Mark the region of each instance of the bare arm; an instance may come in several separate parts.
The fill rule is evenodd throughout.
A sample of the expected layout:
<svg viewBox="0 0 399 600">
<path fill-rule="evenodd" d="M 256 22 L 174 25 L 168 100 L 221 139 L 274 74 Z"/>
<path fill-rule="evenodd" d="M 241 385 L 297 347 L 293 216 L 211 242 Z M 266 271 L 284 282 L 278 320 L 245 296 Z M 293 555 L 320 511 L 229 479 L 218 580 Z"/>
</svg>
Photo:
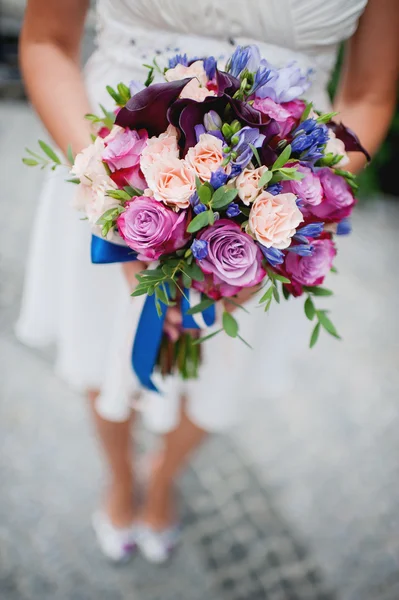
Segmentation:
<svg viewBox="0 0 399 600">
<path fill-rule="evenodd" d="M 399 0 L 369 0 L 367 7 L 360 20 L 358 29 L 347 45 L 342 75 L 337 95 L 334 104 L 334 109 L 340 113 L 339 117 L 342 122 L 356 132 L 365 148 L 372 154 L 377 150 L 386 135 L 396 104 L 399 69 Z M 353 172 L 359 170 L 366 164 L 361 154 L 352 154 L 350 168 Z"/>
<path fill-rule="evenodd" d="M 80 68 L 80 47 L 89 0 L 28 0 L 20 43 L 20 61 L 28 93 L 35 109 L 57 145 L 65 152 L 70 143 L 75 153 L 90 143 L 90 125 L 84 118 L 85 113 L 91 112 Z"/>
</svg>

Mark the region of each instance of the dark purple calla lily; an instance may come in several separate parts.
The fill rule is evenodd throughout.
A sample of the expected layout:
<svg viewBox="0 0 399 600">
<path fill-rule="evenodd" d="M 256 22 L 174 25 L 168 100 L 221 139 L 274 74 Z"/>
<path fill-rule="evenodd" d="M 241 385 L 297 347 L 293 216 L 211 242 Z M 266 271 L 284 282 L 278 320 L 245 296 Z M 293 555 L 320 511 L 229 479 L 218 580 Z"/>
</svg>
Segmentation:
<svg viewBox="0 0 399 600">
<path fill-rule="evenodd" d="M 191 78 L 187 78 L 182 80 L 156 84 L 147 87 L 133 96 L 127 103 L 125 107 L 118 112 L 115 123 L 122 127 L 128 127 L 131 129 L 147 129 L 149 136 L 159 135 L 165 131 L 169 124 L 167 117 L 167 110 L 178 97 Z"/>
<path fill-rule="evenodd" d="M 218 92 L 218 95 L 226 94 L 233 97 L 234 93 L 240 89 L 240 82 L 237 78 L 230 74 L 223 71 L 216 70 L 216 80 Z"/>
<path fill-rule="evenodd" d="M 179 146 L 181 147 L 183 156 L 187 153 L 188 149 L 197 143 L 195 126 L 203 124 L 205 114 L 212 110 L 222 115 L 228 101 L 228 96 L 209 96 L 202 103 L 191 99 L 177 99 L 170 107 L 167 114 L 168 121 L 180 130 L 181 134 L 179 141 Z"/>
<path fill-rule="evenodd" d="M 335 134 L 337 138 L 341 140 L 344 143 L 346 151 L 355 151 L 362 152 L 370 163 L 371 158 L 370 155 L 366 149 L 364 148 L 356 134 L 350 129 L 341 123 L 337 123 L 334 121 L 330 121 L 327 125 Z"/>
</svg>

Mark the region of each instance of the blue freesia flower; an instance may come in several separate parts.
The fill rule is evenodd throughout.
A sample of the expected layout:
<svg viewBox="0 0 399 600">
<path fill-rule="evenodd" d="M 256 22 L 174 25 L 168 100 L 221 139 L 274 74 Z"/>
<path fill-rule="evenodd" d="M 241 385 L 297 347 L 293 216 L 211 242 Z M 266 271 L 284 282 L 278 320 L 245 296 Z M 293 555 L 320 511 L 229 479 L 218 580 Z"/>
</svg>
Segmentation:
<svg viewBox="0 0 399 600">
<path fill-rule="evenodd" d="M 310 85 L 309 77 L 312 72 L 310 69 L 304 74 L 295 61 L 290 63 L 285 67 L 277 69 L 268 64 L 267 61 L 262 60 L 262 64 L 267 66 L 271 71 L 270 76 L 266 83 L 257 90 L 256 95 L 261 98 L 270 98 L 275 102 L 279 103 L 291 101 L 303 95 Z"/>
<path fill-rule="evenodd" d="M 194 213 L 197 215 L 207 210 L 205 205 L 200 202 L 193 207 L 193 209 Z"/>
<path fill-rule="evenodd" d="M 260 244 L 258 244 L 264 256 L 271 266 L 276 267 L 284 262 L 284 254 L 281 250 L 274 248 L 267 248 Z"/>
<path fill-rule="evenodd" d="M 293 139 L 291 143 L 292 152 L 300 155 L 301 160 L 316 160 L 324 155 L 324 148 L 329 138 L 328 129 L 325 124 L 318 123 L 313 119 L 307 119 L 296 128 L 293 133 Z"/>
<path fill-rule="evenodd" d="M 257 89 L 263 86 L 267 83 L 271 76 L 271 69 L 269 68 L 265 65 L 261 65 L 256 72 L 255 75 L 254 83 L 250 92 L 250 94 L 251 94 L 255 93 Z"/>
<path fill-rule="evenodd" d="M 222 120 L 218 113 L 216 111 L 212 110 L 210 111 L 204 115 L 204 125 L 206 129 L 208 132 L 221 130 L 222 124 Z"/>
<path fill-rule="evenodd" d="M 169 59 L 168 64 L 168 65 L 170 69 L 175 67 L 179 64 L 181 64 L 184 66 L 188 66 L 188 59 L 187 54 L 182 55 L 180 54 L 176 54 L 175 56 Z"/>
<path fill-rule="evenodd" d="M 338 223 L 336 233 L 339 235 L 347 235 L 351 233 L 352 229 L 352 227 L 350 219 L 346 218 L 344 219 Z"/>
<path fill-rule="evenodd" d="M 201 260 L 205 258 L 208 254 L 208 242 L 204 240 L 194 239 L 191 245 L 191 248 L 193 255 L 197 260 Z"/>
<path fill-rule="evenodd" d="M 243 169 L 248 165 L 252 158 L 253 154 L 252 146 L 258 147 L 262 145 L 264 139 L 264 135 L 260 133 L 259 129 L 245 126 L 231 139 L 232 143 L 236 137 L 237 141 L 232 148 L 232 150 L 236 155 L 233 162 L 238 165 Z"/>
<path fill-rule="evenodd" d="M 204 69 L 208 78 L 208 79 L 212 80 L 215 76 L 217 63 L 215 57 L 211 56 L 204 59 L 203 62 Z"/>
<path fill-rule="evenodd" d="M 315 247 L 310 244 L 300 244 L 298 245 L 289 247 L 287 250 L 290 252 L 297 254 L 303 257 L 312 256 Z"/>
<path fill-rule="evenodd" d="M 199 142 L 200 136 L 205 133 L 206 133 L 206 129 L 205 129 L 204 125 L 199 124 L 194 127 L 194 128 L 196 136 L 196 141 Z"/>
<path fill-rule="evenodd" d="M 260 65 L 260 53 L 258 47 L 254 44 L 249 46 L 238 46 L 231 57 L 226 68 L 227 72 L 231 73 L 233 76 L 238 78 L 243 71 L 246 70 L 252 73 L 256 72 Z"/>
<path fill-rule="evenodd" d="M 226 215 L 230 218 L 232 218 L 236 216 L 241 212 L 239 207 L 237 203 L 231 202 L 233 203 L 230 203 L 226 211 Z"/>
<path fill-rule="evenodd" d="M 324 223 L 313 223 L 305 226 L 297 230 L 297 234 L 307 237 L 314 238 L 318 237 L 322 232 L 324 228 Z"/>
<path fill-rule="evenodd" d="M 237 176 L 241 173 L 242 169 L 243 168 L 239 165 L 234 163 L 231 164 L 231 169 L 230 173 L 229 178 L 233 178 Z"/>
<path fill-rule="evenodd" d="M 227 181 L 228 180 L 228 176 L 221 167 L 215 171 L 211 173 L 210 184 L 215 190 L 219 188 L 224 185 Z"/>
<path fill-rule="evenodd" d="M 267 188 L 267 192 L 268 192 L 273 195 L 277 195 L 280 194 L 283 188 L 282 183 L 278 182 L 276 183 L 271 185 Z"/>
</svg>

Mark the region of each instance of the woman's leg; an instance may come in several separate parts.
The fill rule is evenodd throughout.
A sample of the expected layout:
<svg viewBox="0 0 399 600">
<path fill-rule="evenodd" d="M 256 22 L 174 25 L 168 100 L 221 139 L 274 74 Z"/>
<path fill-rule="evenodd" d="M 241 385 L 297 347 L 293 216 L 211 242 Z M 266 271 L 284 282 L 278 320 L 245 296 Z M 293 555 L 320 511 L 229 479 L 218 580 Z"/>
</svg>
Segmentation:
<svg viewBox="0 0 399 600">
<path fill-rule="evenodd" d="M 142 519 L 154 528 L 160 530 L 174 523 L 176 519 L 175 510 L 174 488 L 175 480 L 187 463 L 192 454 L 206 438 L 207 432 L 194 424 L 188 417 L 183 407 L 180 422 L 176 429 L 164 436 L 164 447 L 154 462 L 151 473 L 145 505 L 142 514 Z"/>
<path fill-rule="evenodd" d="M 88 397 L 97 434 L 109 471 L 108 478 L 108 485 L 105 500 L 104 507 L 113 525 L 117 527 L 125 527 L 131 524 L 135 516 L 135 509 L 133 501 L 133 467 L 131 441 L 131 430 L 132 417 L 124 422 L 110 422 L 100 417 L 95 408 L 95 401 L 99 394 L 99 390 L 88 390 Z"/>
</svg>

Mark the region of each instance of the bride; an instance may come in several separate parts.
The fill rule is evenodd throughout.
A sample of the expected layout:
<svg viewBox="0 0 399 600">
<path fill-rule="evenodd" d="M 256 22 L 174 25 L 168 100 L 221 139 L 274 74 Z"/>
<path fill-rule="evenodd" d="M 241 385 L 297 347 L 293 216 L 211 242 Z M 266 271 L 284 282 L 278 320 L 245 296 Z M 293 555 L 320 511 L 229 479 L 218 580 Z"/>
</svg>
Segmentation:
<svg viewBox="0 0 399 600">
<path fill-rule="evenodd" d="M 137 544 L 148 559 L 162 562 L 177 541 L 176 517 L 173 496 L 173 482 L 192 451 L 196 449 L 209 431 L 219 431 L 237 420 L 240 407 L 254 391 L 268 393 L 268 382 L 254 373 L 270 375 L 277 367 L 286 373 L 288 357 L 285 347 L 287 315 L 280 311 L 274 335 L 257 314 L 248 317 L 239 310 L 243 326 L 256 349 L 251 355 L 251 387 L 240 394 L 240 373 L 245 372 L 245 356 L 218 336 L 204 346 L 204 364 L 200 379 L 185 387 L 177 380 L 171 379 L 163 396 L 150 395 L 141 402 L 145 421 L 156 431 L 164 434 L 162 450 L 153 460 L 144 504 L 140 507 L 133 502 L 134 476 L 130 445 L 132 394 L 139 390 L 129 367 L 129 352 L 141 301 L 128 295 L 141 264 L 90 265 L 90 231 L 70 207 L 74 187 L 63 182 L 64 173 L 50 175 L 41 196 L 28 261 L 25 290 L 17 333 L 24 342 L 36 346 L 56 341 L 58 347 L 57 370 L 69 384 L 86 391 L 93 408 L 93 417 L 108 469 L 109 483 L 94 523 L 100 547 L 112 560 L 124 560 Z M 306 95 L 320 111 L 330 109 L 326 87 L 335 62 L 337 48 L 341 41 L 348 40 L 341 80 L 334 107 L 346 125 L 356 131 L 365 147 L 374 153 L 386 132 L 394 109 L 399 68 L 399 5 L 397 0 L 251 0 L 244 2 L 237 0 L 98 0 L 97 48 L 82 73 L 79 60 L 80 47 L 89 0 L 29 0 L 21 38 L 21 63 L 30 99 L 53 139 L 64 153 L 70 143 L 75 153 L 90 143 L 90 126 L 83 116 L 96 110 L 100 103 L 111 108 L 104 86 L 146 78 L 144 65 L 156 56 L 161 64 L 179 52 L 194 56 L 214 55 L 222 64 L 238 45 L 256 43 L 267 60 L 280 67 L 295 60 L 302 72 L 312 71 L 312 84 Z M 166 323 L 170 336 L 178 335 L 180 314 L 170 309 Z M 358 154 L 351 159 L 350 168 L 356 171 L 363 167 L 362 157 Z"/>
</svg>

